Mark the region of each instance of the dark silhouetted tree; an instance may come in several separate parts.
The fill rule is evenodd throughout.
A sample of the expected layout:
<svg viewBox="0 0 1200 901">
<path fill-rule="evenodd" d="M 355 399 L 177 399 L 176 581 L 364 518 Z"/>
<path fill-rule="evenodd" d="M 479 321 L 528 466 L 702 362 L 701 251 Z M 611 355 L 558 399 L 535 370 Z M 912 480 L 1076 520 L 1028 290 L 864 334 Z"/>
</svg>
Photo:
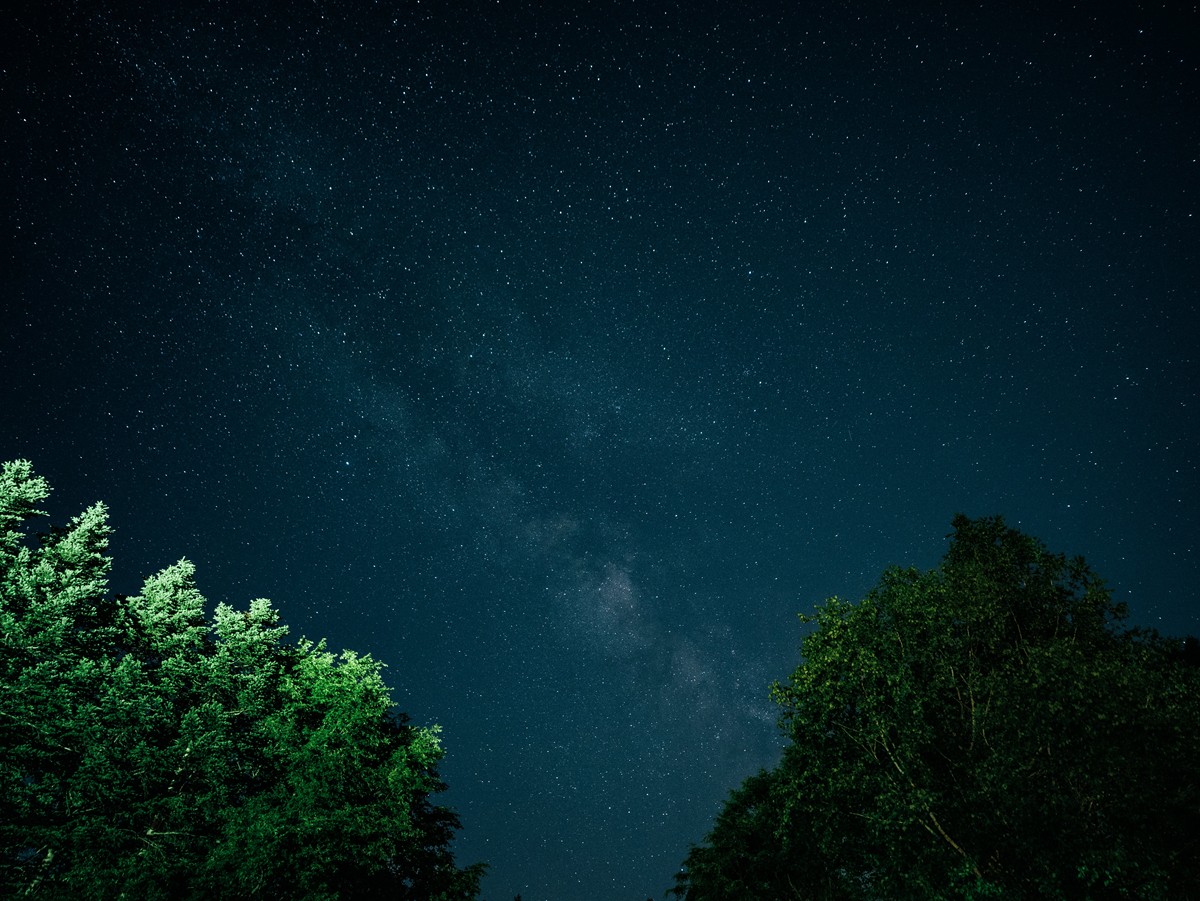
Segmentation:
<svg viewBox="0 0 1200 901">
<path fill-rule="evenodd" d="M 948 899 L 952 898 L 1153 899 L 1200 898 L 1200 669 L 1191 663 L 1194 646 L 1125 627 L 1126 611 L 1080 558 L 1069 560 L 994 518 L 973 520 L 959 516 L 944 562 L 935 570 L 891 569 L 859 604 L 831 599 L 804 620 L 816 627 L 802 642 L 802 661 L 788 681 L 773 688 L 789 742 L 776 769 L 750 778 L 727 802 L 705 843 L 690 851 L 674 892 L 690 901 L 773 899 Z"/>
</svg>

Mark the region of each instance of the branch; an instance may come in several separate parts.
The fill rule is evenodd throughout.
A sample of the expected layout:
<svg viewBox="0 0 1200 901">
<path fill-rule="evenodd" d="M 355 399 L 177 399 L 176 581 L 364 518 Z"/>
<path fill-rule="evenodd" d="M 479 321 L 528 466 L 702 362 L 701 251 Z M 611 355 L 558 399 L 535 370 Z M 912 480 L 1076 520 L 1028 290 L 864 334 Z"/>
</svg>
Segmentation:
<svg viewBox="0 0 1200 901">
<path fill-rule="evenodd" d="M 72 748 L 53 741 L 46 738 L 48 731 L 45 727 L 32 723 L 6 711 L 0 710 L 0 713 L 17 723 L 41 734 L 47 744 L 51 746 L 68 752 L 73 754 L 77 752 Z"/>
<path fill-rule="evenodd" d="M 966 860 L 967 860 L 973 873 L 981 880 L 984 878 L 982 873 L 969 854 L 948 835 L 929 806 L 925 805 L 926 811 L 938 834 Z M 933 832 L 926 826 L 926 830 Z"/>
<path fill-rule="evenodd" d="M 936 833 L 926 823 L 922 822 L 922 826 L 932 834 L 940 836 L 968 862 L 973 872 L 979 879 L 983 880 L 983 875 L 971 857 L 944 829 L 928 803 L 921 802 L 930 821 L 936 829 Z M 903 775 L 910 786 L 915 792 L 919 791 L 914 781 L 902 768 L 885 741 L 883 746 L 896 769 Z"/>
</svg>

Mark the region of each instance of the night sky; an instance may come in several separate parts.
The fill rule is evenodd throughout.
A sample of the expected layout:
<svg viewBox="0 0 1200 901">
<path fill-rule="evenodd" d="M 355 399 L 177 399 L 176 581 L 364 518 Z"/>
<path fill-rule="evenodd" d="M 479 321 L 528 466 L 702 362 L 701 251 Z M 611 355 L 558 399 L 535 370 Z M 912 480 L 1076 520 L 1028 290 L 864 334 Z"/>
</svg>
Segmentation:
<svg viewBox="0 0 1200 901">
<path fill-rule="evenodd" d="M 293 632 L 382 658 L 401 709 L 445 728 L 447 800 L 463 818 L 458 859 L 491 863 L 484 894 L 493 901 L 637 901 L 661 893 L 729 790 L 780 752 L 768 685 L 797 665 L 801 613 L 831 594 L 857 599 L 889 564 L 935 566 L 955 513 L 993 515 L 1093 564 L 1140 623 L 1171 634 L 1200 633 L 1198 578 L 1200 99 L 1195 11 L 1164 13 L 1160 6 L 1010 3 L 305 2 L 288 4 L 28 2 L 0 25 L 0 458 L 29 458 L 57 490 L 50 508 L 59 523 L 97 499 L 112 506 L 115 591 L 134 593 L 146 575 L 187 555 L 210 602 L 272 598 Z"/>
</svg>

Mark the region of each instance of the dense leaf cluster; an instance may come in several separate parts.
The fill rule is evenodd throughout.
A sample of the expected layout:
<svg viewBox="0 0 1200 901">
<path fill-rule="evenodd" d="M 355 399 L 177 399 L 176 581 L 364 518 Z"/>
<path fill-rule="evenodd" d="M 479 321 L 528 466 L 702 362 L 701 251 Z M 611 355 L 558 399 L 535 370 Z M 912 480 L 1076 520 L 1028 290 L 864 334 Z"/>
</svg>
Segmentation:
<svg viewBox="0 0 1200 901">
<path fill-rule="evenodd" d="M 101 503 L 33 543 L 23 531 L 50 490 L 25 461 L 5 464 L 0 475 L 0 885 L 0 895 L 107 898 L 295 898 L 376 897 L 422 899 L 474 899 L 482 867 L 456 868 L 449 846 L 458 823 L 451 812 L 430 802 L 442 787 L 436 768 L 442 755 L 436 728 L 416 728 L 396 713 L 376 660 L 348 652 L 336 656 L 321 643 L 284 644 L 278 614 L 266 600 L 254 600 L 244 612 L 220 603 L 210 623 L 187 559 L 151 577 L 134 598 L 110 595 L 107 514 Z"/>
<path fill-rule="evenodd" d="M 1125 612 L 1081 559 L 1067 560 L 999 520 L 956 518 L 951 546 L 941 566 L 931 572 L 891 569 L 860 604 L 831 599 L 805 620 L 814 627 L 802 644 L 802 661 L 788 681 L 773 688 L 788 742 L 778 767 L 753 776 L 731 795 L 703 846 L 691 849 L 675 892 L 690 901 L 777 899 L 1171 899 L 1200 898 L 1200 668 L 1182 652 L 1184 644 L 1124 626 Z"/>
</svg>

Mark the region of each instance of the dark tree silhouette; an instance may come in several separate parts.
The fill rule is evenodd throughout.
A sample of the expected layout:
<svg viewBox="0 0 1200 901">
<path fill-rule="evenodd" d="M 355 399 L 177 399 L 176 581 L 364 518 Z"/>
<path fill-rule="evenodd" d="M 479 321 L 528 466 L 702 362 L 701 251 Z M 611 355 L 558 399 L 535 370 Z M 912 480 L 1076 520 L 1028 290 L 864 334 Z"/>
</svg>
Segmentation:
<svg viewBox="0 0 1200 901">
<path fill-rule="evenodd" d="M 942 566 L 930 572 L 892 568 L 857 605 L 833 598 L 804 620 L 815 628 L 802 642 L 802 661 L 788 681 L 773 688 L 789 743 L 777 768 L 749 778 L 729 799 L 705 842 L 689 853 L 674 892 L 688 900 L 950 898 L 1156 899 L 1200 897 L 1200 681 L 1196 640 L 1168 641 L 1151 632 L 1125 627 L 1126 612 L 1081 558 L 1069 560 L 994 518 L 973 520 L 959 516 Z"/>
</svg>

